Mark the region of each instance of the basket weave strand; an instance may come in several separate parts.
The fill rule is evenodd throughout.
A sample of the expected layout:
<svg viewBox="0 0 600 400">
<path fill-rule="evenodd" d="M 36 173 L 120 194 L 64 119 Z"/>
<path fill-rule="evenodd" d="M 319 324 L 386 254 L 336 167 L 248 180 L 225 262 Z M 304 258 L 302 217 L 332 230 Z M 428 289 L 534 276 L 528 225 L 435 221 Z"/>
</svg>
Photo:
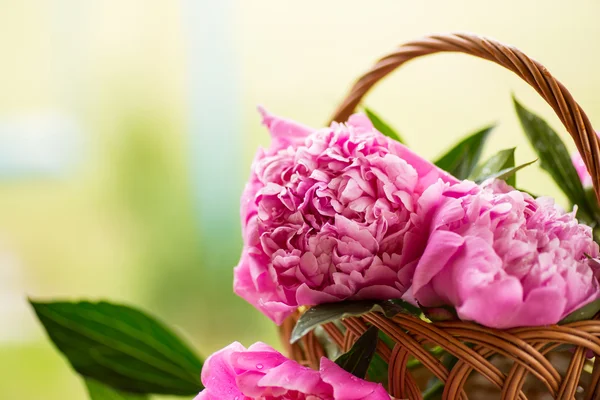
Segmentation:
<svg viewBox="0 0 600 400">
<path fill-rule="evenodd" d="M 370 325 L 375 325 L 396 343 L 392 349 L 382 342 L 378 343 L 377 352 L 388 365 L 389 371 L 388 393 L 397 398 L 422 399 L 421 391 L 407 366 L 409 355 L 419 360 L 424 368 L 445 383 L 442 399 L 467 399 L 465 385 L 469 376 L 475 371 L 500 390 L 502 399 L 528 399 L 522 390 L 527 374 L 534 376 L 544 386 L 552 397 L 558 399 L 575 399 L 588 349 L 600 355 L 600 324 L 597 320 L 574 323 L 562 326 L 516 328 L 504 331 L 486 328 L 472 323 L 456 321 L 443 323 L 430 323 L 409 315 L 402 314 L 390 319 L 378 313 L 370 313 L 359 317 L 348 318 L 342 321 L 343 329 L 332 323 L 324 324 L 324 330 L 341 351 L 347 351 L 358 337 L 362 335 Z M 545 356 L 563 344 L 573 345 L 574 349 L 566 373 L 561 374 Z M 318 360 L 306 353 L 323 353 L 323 348 L 317 340 L 312 340 L 311 348 L 293 344 L 296 360 L 313 367 L 318 367 Z M 585 399 L 600 399 L 600 361 L 596 359 L 589 384 L 587 385 Z M 450 371 L 426 349 L 428 344 L 436 344 L 459 360 Z M 514 363 L 508 373 L 503 373 L 491 360 L 493 355 L 501 355 Z M 288 319 L 284 325 L 293 326 L 298 315 Z M 312 331 L 306 336 L 317 337 Z M 287 335 L 282 335 L 284 340 L 289 339 Z"/>
<path fill-rule="evenodd" d="M 346 121 L 358 105 L 365 94 L 379 81 L 401 65 L 417 57 L 442 52 L 455 52 L 468 54 L 494 62 L 512 71 L 533 87 L 552 108 L 572 137 L 591 175 L 597 199 L 600 201 L 600 143 L 592 127 L 588 117 L 566 88 L 548 72 L 546 68 L 517 49 L 490 39 L 471 34 L 455 33 L 454 34 L 436 35 L 405 43 L 376 62 L 374 66 L 357 80 L 332 117 L 331 121 Z"/>
<path fill-rule="evenodd" d="M 600 322 L 597 318 L 561 326 L 515 328 L 501 331 L 462 321 L 430 323 L 409 315 L 399 314 L 389 319 L 378 313 L 374 312 L 357 317 L 345 318 L 340 324 L 328 323 L 323 326 L 324 333 L 342 351 L 347 351 L 371 324 L 376 326 L 394 342 L 393 347 L 379 340 L 377 353 L 388 366 L 388 393 L 396 398 L 422 399 L 422 383 L 407 365 L 410 358 L 418 360 L 424 370 L 444 383 L 443 399 L 468 399 L 468 377 L 478 375 L 497 388 L 501 399 L 528 399 L 525 393 L 526 378 L 533 378 L 555 399 L 600 399 L 600 357 L 595 358 L 591 375 L 583 372 L 588 349 L 600 355 Z M 587 116 L 565 87 L 540 64 L 517 49 L 489 39 L 470 34 L 456 33 L 431 36 L 404 44 L 382 58 L 368 71 L 358 79 L 331 118 L 335 121 L 345 121 L 355 109 L 365 94 L 379 81 L 395 69 L 413 58 L 440 52 L 458 52 L 468 54 L 494 62 L 514 72 L 535 89 L 553 109 L 573 139 L 591 175 L 596 195 L 600 200 L 600 143 Z M 289 356 L 305 365 L 318 368 L 319 360 L 326 352 L 317 334 L 311 331 L 297 343 L 290 345 L 289 338 L 300 311 L 282 323 L 280 334 Z M 568 366 L 562 371 L 548 358 L 566 345 L 570 346 L 572 353 L 568 353 Z M 439 346 L 458 360 L 450 371 L 440 359 L 428 350 L 433 345 Z M 496 355 L 512 364 L 501 370 L 493 361 Z M 580 393 L 583 387 L 585 394 Z"/>
</svg>

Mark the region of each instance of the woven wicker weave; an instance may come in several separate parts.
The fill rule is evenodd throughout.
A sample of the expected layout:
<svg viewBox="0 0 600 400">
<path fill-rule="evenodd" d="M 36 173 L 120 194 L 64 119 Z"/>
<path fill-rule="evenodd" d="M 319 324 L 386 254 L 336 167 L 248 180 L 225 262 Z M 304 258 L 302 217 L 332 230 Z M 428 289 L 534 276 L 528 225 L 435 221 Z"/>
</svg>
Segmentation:
<svg viewBox="0 0 600 400">
<path fill-rule="evenodd" d="M 374 312 L 358 317 L 348 318 L 342 321 L 343 326 L 330 323 L 324 326 L 325 332 L 342 351 L 347 351 L 369 325 L 375 325 L 395 342 L 392 347 L 382 341 L 378 342 L 377 353 L 389 364 L 388 391 L 395 398 L 422 399 L 423 382 L 422 371 L 407 368 L 407 361 L 412 358 L 419 360 L 427 376 L 434 376 L 445 383 L 442 399 L 465 399 L 472 395 L 473 387 L 467 382 L 482 378 L 488 382 L 488 388 L 496 388 L 496 398 L 509 399 L 527 399 L 524 387 L 526 380 L 535 380 L 545 391 L 545 398 L 568 399 L 600 399 L 600 356 L 593 362 L 590 373 L 584 371 L 587 350 L 600 354 L 600 321 L 595 319 L 558 326 L 496 330 L 465 322 L 428 323 L 418 318 L 402 314 L 389 319 L 378 313 Z M 402 45 L 381 59 L 356 82 L 333 116 L 332 120 L 345 121 L 371 87 L 397 67 L 416 57 L 441 52 L 458 52 L 473 55 L 496 63 L 514 72 L 533 87 L 554 110 L 572 137 L 592 177 L 596 195 L 600 200 L 600 143 L 586 115 L 565 87 L 559 82 L 540 64 L 516 49 L 491 40 L 470 34 L 448 34 L 431 36 Z M 281 336 L 291 358 L 316 368 L 325 351 L 313 331 L 292 346 L 288 343 L 299 313 L 284 322 L 280 329 Z M 450 370 L 428 350 L 433 345 L 440 346 L 459 360 Z M 565 345 L 573 346 L 573 352 L 560 352 L 566 362 L 563 369 L 551 359 L 551 352 Z M 490 394 L 477 398 L 492 398 Z"/>
</svg>

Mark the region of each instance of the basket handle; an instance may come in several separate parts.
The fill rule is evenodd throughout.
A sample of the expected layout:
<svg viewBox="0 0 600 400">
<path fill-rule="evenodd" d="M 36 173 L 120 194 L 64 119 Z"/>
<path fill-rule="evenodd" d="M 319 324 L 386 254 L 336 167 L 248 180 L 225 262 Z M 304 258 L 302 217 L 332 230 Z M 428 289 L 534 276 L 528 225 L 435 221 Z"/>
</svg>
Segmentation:
<svg viewBox="0 0 600 400">
<path fill-rule="evenodd" d="M 346 121 L 364 96 L 376 83 L 398 67 L 414 58 L 441 52 L 456 52 L 468 54 L 494 62 L 512 71 L 534 88 L 553 109 L 573 139 L 591 176 L 597 199 L 600 201 L 600 142 L 586 114 L 565 87 L 549 73 L 546 68 L 514 47 L 507 46 L 494 40 L 467 33 L 450 33 L 446 34 L 428 36 L 421 39 L 405 43 L 376 62 L 374 66 L 357 80 L 344 100 L 333 114 L 332 121 Z"/>
</svg>

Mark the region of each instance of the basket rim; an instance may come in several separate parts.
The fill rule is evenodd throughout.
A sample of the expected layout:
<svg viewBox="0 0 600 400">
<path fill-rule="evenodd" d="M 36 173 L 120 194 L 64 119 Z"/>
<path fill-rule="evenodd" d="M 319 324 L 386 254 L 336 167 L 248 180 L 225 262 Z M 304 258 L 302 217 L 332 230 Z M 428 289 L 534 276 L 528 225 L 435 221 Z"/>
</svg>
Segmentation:
<svg viewBox="0 0 600 400">
<path fill-rule="evenodd" d="M 341 122 L 346 121 L 372 87 L 397 68 L 416 58 L 436 53 L 451 52 L 467 54 L 493 62 L 513 72 L 531 86 L 552 108 L 572 138 L 591 176 L 596 198 L 600 203 L 600 140 L 596 134 L 587 115 L 564 85 L 553 76 L 543 65 L 515 47 L 506 45 L 498 41 L 471 33 L 457 32 L 452 33 L 428 35 L 420 39 L 406 42 L 383 56 L 368 70 L 358 78 L 335 111 L 330 120 Z"/>
</svg>

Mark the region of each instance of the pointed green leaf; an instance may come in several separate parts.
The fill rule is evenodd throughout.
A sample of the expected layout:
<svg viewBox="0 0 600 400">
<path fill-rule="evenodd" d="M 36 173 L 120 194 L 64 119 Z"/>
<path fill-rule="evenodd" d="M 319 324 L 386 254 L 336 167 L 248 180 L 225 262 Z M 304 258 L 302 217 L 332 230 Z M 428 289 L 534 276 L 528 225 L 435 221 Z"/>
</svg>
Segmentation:
<svg viewBox="0 0 600 400">
<path fill-rule="evenodd" d="M 387 123 L 383 120 L 374 112 L 370 108 L 364 107 L 365 113 L 372 123 L 375 128 L 376 129 L 383 134 L 394 140 L 404 144 L 405 143 L 403 139 L 398 132 L 394 129 Z"/>
<path fill-rule="evenodd" d="M 349 351 L 343 354 L 335 360 L 335 363 L 348 372 L 362 379 L 364 379 L 375 352 L 378 340 L 378 328 L 375 326 L 371 326 L 358 338 Z"/>
<path fill-rule="evenodd" d="M 30 301 L 39 319 L 44 326 L 50 338 L 79 374 L 119 390 L 136 393 L 186 395 L 197 394 L 202 388 L 200 377 L 202 363 L 192 351 L 173 333 L 155 319 L 138 310 L 125 306 L 102 302 L 42 302 Z"/>
<path fill-rule="evenodd" d="M 494 126 L 492 125 L 480 130 L 461 141 L 435 162 L 437 166 L 460 179 L 466 179 L 474 170 L 480 158 L 483 148 L 488 137 Z"/>
<path fill-rule="evenodd" d="M 413 315 L 421 315 L 419 308 L 401 300 L 395 300 L 377 301 L 366 300 L 364 301 L 345 301 L 341 302 L 324 304 L 313 307 L 306 311 L 299 319 L 291 334 L 290 342 L 294 343 L 316 327 L 322 324 L 353 316 L 359 316 L 374 311 L 383 313 L 386 317 L 391 318 L 398 313 L 401 312 Z"/>
<path fill-rule="evenodd" d="M 380 355 L 376 353 L 373 358 L 370 364 L 367 373 L 368 381 L 380 383 L 386 388 L 388 384 L 388 364 L 382 359 Z M 388 348 L 392 349 L 395 344 L 394 340 L 392 339 L 380 330 L 378 333 L 378 337 L 380 341 L 387 345 Z"/>
<path fill-rule="evenodd" d="M 561 190 L 565 193 L 569 200 L 583 209 L 583 211 L 589 215 L 595 215 L 594 209 L 589 203 L 579 177 L 571 160 L 568 150 L 556 132 L 541 118 L 525 108 L 513 97 L 515 108 L 524 131 L 532 146 L 539 156 L 541 164 L 541 168 L 548 172 Z"/>
<path fill-rule="evenodd" d="M 516 166 L 518 167 L 507 168 L 490 175 L 485 179 L 491 179 L 489 178 L 504 180 L 508 182 L 508 179 L 514 176 L 520 170 L 536 162 L 538 159 Z M 525 190 L 519 189 L 521 192 Z M 538 197 L 532 195 L 533 198 Z"/>
<path fill-rule="evenodd" d="M 508 148 L 500 151 L 491 157 L 475 169 L 469 178 L 475 182 L 480 183 L 487 179 L 492 175 L 500 171 L 515 167 L 515 161 L 514 156 L 515 148 Z M 514 187 L 516 184 L 516 179 L 514 175 L 507 179 L 508 184 Z"/>
<path fill-rule="evenodd" d="M 375 353 L 371 362 L 368 369 L 367 374 L 368 380 L 371 382 L 381 383 L 384 387 L 388 387 L 388 364 L 383 360 L 379 354 Z"/>
<path fill-rule="evenodd" d="M 592 319 L 600 310 L 600 299 L 598 299 L 572 312 L 559 322 L 559 324 L 566 324 L 579 321 Z"/>
<path fill-rule="evenodd" d="M 145 395 L 135 394 L 119 391 L 103 384 L 90 378 L 84 380 L 86 385 L 90 400 L 149 400 L 148 396 Z"/>
</svg>

